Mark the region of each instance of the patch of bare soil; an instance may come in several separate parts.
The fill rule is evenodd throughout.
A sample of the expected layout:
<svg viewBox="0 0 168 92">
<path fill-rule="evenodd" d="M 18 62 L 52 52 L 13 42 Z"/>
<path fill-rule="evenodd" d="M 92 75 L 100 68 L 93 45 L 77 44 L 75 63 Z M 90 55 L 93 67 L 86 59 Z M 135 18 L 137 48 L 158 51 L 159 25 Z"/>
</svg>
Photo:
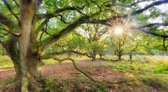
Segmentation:
<svg viewBox="0 0 168 92">
<path fill-rule="evenodd" d="M 96 61 L 98 62 L 94 61 L 92 62 L 86 61 L 78 61 L 80 62 L 76 63 L 77 67 L 81 70 L 83 71 L 94 79 L 97 80 L 105 80 L 107 81 L 112 80 L 116 81 L 121 79 L 118 78 L 124 78 L 122 77 L 126 74 L 125 73 L 116 71 L 114 71 L 108 67 L 103 65 L 101 61 Z M 69 78 L 85 78 L 85 76 L 74 68 L 72 63 L 61 63 L 63 64 L 48 65 L 44 66 L 42 70 L 42 75 L 46 77 L 52 77 L 68 79 Z"/>
<path fill-rule="evenodd" d="M 15 70 L 12 68 L 0 68 L 0 81 L 3 81 L 14 76 L 15 76 Z"/>
<path fill-rule="evenodd" d="M 117 71 L 114 71 L 108 67 L 103 65 L 102 62 L 103 61 L 89 61 L 81 60 L 76 63 L 77 67 L 96 80 L 112 80 L 116 81 L 122 79 L 125 74 L 125 73 Z M 72 63 L 68 63 L 64 62 L 60 64 L 47 65 L 43 66 L 42 71 L 42 75 L 45 77 L 62 78 L 64 79 L 73 78 L 86 78 L 85 76 L 75 69 Z M 3 81 L 7 79 L 15 76 L 15 72 L 14 68 L 0 68 L 0 81 Z"/>
<path fill-rule="evenodd" d="M 102 61 L 96 61 L 90 62 L 92 61 L 86 61 L 82 60 L 76 63 L 77 67 L 93 78 L 97 80 L 114 80 L 116 81 L 120 79 L 118 78 L 122 78 L 125 74 L 126 73 L 116 71 L 112 71 L 112 69 L 110 69 L 110 68 L 103 65 L 102 66 Z M 75 69 L 72 63 L 68 63 L 64 62 L 60 64 L 47 65 L 43 66 L 42 73 L 43 76 L 46 77 L 63 78 L 63 79 L 74 78 L 85 78 L 85 76 Z M 7 79 L 15 76 L 15 72 L 14 68 L 0 68 L 0 81 L 3 81 Z"/>
</svg>

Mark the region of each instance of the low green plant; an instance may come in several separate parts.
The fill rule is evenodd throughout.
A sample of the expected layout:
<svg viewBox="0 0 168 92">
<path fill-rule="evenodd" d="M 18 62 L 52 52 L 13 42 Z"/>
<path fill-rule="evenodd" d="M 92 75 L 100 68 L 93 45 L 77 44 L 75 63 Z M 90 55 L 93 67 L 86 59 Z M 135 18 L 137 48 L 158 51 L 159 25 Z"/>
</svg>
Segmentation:
<svg viewBox="0 0 168 92">
<path fill-rule="evenodd" d="M 135 72 L 133 73 L 140 72 L 145 72 L 143 73 L 148 72 L 157 73 L 164 74 L 168 74 L 168 64 L 166 63 L 164 63 L 159 61 L 155 62 L 157 61 L 150 61 L 146 62 L 147 60 L 140 62 L 142 61 L 135 61 L 134 59 L 134 62 L 132 62 L 125 60 L 126 61 L 116 62 L 104 62 L 104 66 L 105 65 L 112 68 L 114 70 L 118 70 L 124 72 Z"/>
<path fill-rule="evenodd" d="M 153 88 L 153 89 L 162 90 L 168 90 L 168 75 L 158 74 L 147 74 L 149 75 L 145 74 L 147 75 L 141 75 L 137 76 L 137 79 L 141 81 L 142 83 L 143 81 L 143 84 Z"/>
<path fill-rule="evenodd" d="M 15 85 L 16 79 L 17 78 L 10 78 L 4 81 L 0 82 L 0 89 L 7 89 L 14 85 Z"/>
<path fill-rule="evenodd" d="M 45 92 L 53 92 L 51 91 L 56 92 L 54 91 L 59 92 L 108 92 L 107 89 L 108 89 L 106 85 L 102 83 L 103 84 L 99 84 L 95 82 L 91 81 L 87 79 L 56 79 L 48 78 L 46 79 L 45 88 Z"/>
</svg>

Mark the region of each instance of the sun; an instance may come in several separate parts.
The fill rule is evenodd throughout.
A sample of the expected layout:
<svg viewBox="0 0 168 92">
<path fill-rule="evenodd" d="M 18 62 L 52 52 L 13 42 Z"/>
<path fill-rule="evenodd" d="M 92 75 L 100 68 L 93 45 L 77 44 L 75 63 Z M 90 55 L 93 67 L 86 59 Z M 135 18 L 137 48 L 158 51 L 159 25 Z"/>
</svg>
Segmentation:
<svg viewBox="0 0 168 92">
<path fill-rule="evenodd" d="M 117 25 L 114 29 L 115 36 L 116 35 L 122 35 L 124 31 L 124 29 L 122 27 L 118 26 Z"/>
<path fill-rule="evenodd" d="M 124 36 L 124 37 L 127 36 L 129 36 L 127 35 L 131 33 L 129 32 L 132 32 L 134 26 L 136 26 L 134 22 L 130 20 L 132 19 L 128 16 L 128 18 L 123 18 L 125 19 L 121 18 L 117 18 L 113 20 L 110 20 L 109 23 L 110 24 L 109 29 L 109 35 L 114 38 L 114 37 L 121 38 Z"/>
</svg>

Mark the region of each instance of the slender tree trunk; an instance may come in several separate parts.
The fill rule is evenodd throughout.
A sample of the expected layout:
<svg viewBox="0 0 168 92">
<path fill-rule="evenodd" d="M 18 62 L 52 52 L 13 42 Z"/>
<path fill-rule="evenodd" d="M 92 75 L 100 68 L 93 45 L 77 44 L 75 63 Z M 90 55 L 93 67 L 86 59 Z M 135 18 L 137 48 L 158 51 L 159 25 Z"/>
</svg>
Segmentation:
<svg viewBox="0 0 168 92">
<path fill-rule="evenodd" d="M 132 53 L 129 54 L 130 60 L 132 59 Z"/>
<path fill-rule="evenodd" d="M 119 61 L 121 61 L 121 55 L 119 55 L 118 58 Z"/>
<path fill-rule="evenodd" d="M 103 55 L 101 54 L 100 54 L 99 55 L 101 60 Z"/>
<path fill-rule="evenodd" d="M 121 56 L 122 58 L 122 54 L 120 53 L 118 53 L 117 57 L 118 55 L 118 61 L 121 61 L 122 60 Z"/>
<path fill-rule="evenodd" d="M 92 61 L 95 61 L 96 59 L 96 55 L 94 51 L 91 55 Z"/>
<path fill-rule="evenodd" d="M 95 61 L 97 59 L 94 57 L 92 57 L 92 61 Z"/>
<path fill-rule="evenodd" d="M 96 59 L 96 52 L 94 48 L 90 53 L 90 55 L 92 59 L 92 61 L 95 61 Z"/>
</svg>

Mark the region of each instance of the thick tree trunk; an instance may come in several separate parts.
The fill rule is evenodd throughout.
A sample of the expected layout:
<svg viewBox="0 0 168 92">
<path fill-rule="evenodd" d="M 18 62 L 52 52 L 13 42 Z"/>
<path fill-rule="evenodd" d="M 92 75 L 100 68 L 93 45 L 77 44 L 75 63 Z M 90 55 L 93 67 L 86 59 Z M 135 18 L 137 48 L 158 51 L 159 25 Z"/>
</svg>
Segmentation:
<svg viewBox="0 0 168 92">
<path fill-rule="evenodd" d="M 41 76 L 39 71 L 38 70 L 38 65 L 40 61 L 40 60 L 39 56 L 32 54 L 30 54 L 34 56 L 31 56 L 27 57 L 29 58 L 29 63 L 27 65 L 27 74 L 29 75 L 28 78 L 29 79 L 28 82 L 29 83 L 28 88 L 29 91 L 35 91 L 40 92 L 42 89 L 43 83 L 44 83 L 42 79 L 41 81 Z"/>
<path fill-rule="evenodd" d="M 28 91 L 28 87 L 29 85 L 29 90 L 33 90 L 36 89 L 32 87 L 36 87 L 37 82 L 38 84 L 39 78 L 39 74 L 37 68 L 38 62 L 40 62 L 40 58 L 38 54 L 34 54 L 30 53 L 26 56 L 28 57 L 26 57 L 28 62 L 27 63 L 24 67 L 27 67 L 26 71 L 25 69 L 26 75 L 30 75 L 25 77 L 23 74 L 23 66 L 21 66 L 21 62 L 24 62 L 20 60 L 19 50 L 17 44 L 18 40 L 17 42 L 18 38 L 17 37 L 11 36 L 12 37 L 8 40 L 6 50 L 8 53 L 13 62 L 16 73 L 16 84 L 13 90 L 16 90 L 17 92 L 21 92 L 21 89 L 23 85 L 21 84 L 23 84 L 23 80 L 25 80 L 26 78 L 28 85 L 27 83 L 27 88 L 26 88 Z M 22 92 L 23 92 L 27 91 L 25 89 L 23 90 L 22 88 Z M 39 83 L 38 85 L 40 85 Z"/>
<path fill-rule="evenodd" d="M 20 3 L 20 15 L 19 19 L 20 19 L 19 27 L 19 31 L 21 34 L 21 36 L 19 38 L 19 47 L 20 51 L 19 55 L 20 57 L 20 61 L 22 73 L 22 84 L 21 91 L 23 92 L 27 92 L 32 91 L 39 92 L 39 85 L 37 85 L 38 81 L 38 70 L 37 68 L 39 60 L 38 57 L 38 53 L 36 49 L 35 47 L 34 49 L 34 41 L 36 40 L 34 36 L 35 34 L 34 29 L 35 31 L 34 21 L 37 4 L 37 0 L 21 0 Z"/>
<path fill-rule="evenodd" d="M 22 77 L 21 64 L 20 65 L 19 53 L 17 45 L 18 41 L 18 38 L 12 35 L 11 35 L 8 41 L 7 40 L 6 47 L 5 48 L 12 61 L 13 62 L 16 73 L 16 77 L 17 81 L 20 81 Z"/>
<path fill-rule="evenodd" d="M 19 81 L 22 79 L 22 75 L 21 66 L 19 63 L 15 63 L 19 61 L 12 61 L 14 62 L 14 66 L 16 73 L 16 80 Z"/>
</svg>

